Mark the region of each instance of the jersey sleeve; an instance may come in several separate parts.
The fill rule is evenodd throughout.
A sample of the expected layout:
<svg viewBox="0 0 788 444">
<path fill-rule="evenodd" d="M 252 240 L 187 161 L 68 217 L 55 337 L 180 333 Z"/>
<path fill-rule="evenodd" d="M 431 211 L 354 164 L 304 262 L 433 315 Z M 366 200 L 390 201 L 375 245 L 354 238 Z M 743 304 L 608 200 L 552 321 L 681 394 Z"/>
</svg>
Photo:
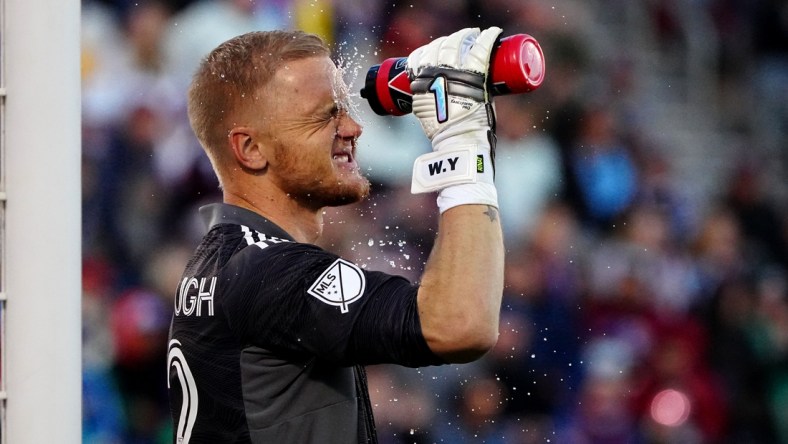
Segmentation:
<svg viewBox="0 0 788 444">
<path fill-rule="evenodd" d="M 305 244 L 288 243 L 274 245 L 264 249 L 250 247 L 238 254 L 224 273 L 222 294 L 223 306 L 230 326 L 244 343 L 258 346 L 287 355 L 304 356 L 313 355 L 340 365 L 391 363 L 412 367 L 442 364 L 441 359 L 432 353 L 422 335 L 416 300 L 418 287 L 404 278 L 384 273 L 364 270 L 354 264 L 320 248 Z"/>
</svg>

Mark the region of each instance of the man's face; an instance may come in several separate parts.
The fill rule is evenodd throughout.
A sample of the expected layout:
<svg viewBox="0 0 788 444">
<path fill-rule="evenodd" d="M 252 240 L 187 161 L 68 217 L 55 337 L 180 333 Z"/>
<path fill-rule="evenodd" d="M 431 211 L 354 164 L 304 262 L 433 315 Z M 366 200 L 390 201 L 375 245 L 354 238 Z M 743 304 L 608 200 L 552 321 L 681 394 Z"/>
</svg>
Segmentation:
<svg viewBox="0 0 788 444">
<path fill-rule="evenodd" d="M 348 89 L 334 63 L 327 57 L 313 57 L 289 62 L 279 68 L 274 77 L 265 88 L 271 107 L 262 111 L 267 118 L 265 134 L 273 148 L 273 155 L 269 163 L 268 173 L 280 188 L 303 204 L 316 209 L 328 206 L 335 206 L 356 202 L 364 198 L 369 190 L 369 182 L 361 173 L 355 159 L 356 141 L 362 129 L 348 113 L 349 107 Z"/>
</svg>

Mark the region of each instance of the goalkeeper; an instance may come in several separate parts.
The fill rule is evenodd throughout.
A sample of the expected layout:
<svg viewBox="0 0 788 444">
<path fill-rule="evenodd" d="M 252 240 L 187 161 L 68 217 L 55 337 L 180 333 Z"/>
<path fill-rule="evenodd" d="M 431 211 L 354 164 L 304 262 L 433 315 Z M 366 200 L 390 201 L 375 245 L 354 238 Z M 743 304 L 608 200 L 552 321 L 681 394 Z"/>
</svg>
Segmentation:
<svg viewBox="0 0 788 444">
<path fill-rule="evenodd" d="M 412 192 L 437 192 L 440 221 L 436 242 L 418 286 L 398 276 L 367 270 L 313 245 L 322 232 L 322 208 L 358 202 L 367 195 L 370 186 L 356 162 L 356 142 L 363 130 L 349 113 L 347 86 L 320 38 L 300 32 L 256 32 L 236 37 L 220 45 L 204 59 L 194 78 L 187 97 L 190 123 L 212 163 L 223 190 L 223 202 L 200 208 L 209 228 L 185 270 L 176 294 L 168 348 L 169 385 L 175 442 L 334 443 L 375 443 L 376 434 L 363 366 L 386 362 L 414 367 L 476 360 L 496 344 L 503 280 L 503 245 L 494 183 L 494 116 L 487 87 L 489 59 L 501 29 L 465 29 L 419 48 L 407 59 L 414 94 L 413 109 L 434 149 L 415 160 Z"/>
</svg>

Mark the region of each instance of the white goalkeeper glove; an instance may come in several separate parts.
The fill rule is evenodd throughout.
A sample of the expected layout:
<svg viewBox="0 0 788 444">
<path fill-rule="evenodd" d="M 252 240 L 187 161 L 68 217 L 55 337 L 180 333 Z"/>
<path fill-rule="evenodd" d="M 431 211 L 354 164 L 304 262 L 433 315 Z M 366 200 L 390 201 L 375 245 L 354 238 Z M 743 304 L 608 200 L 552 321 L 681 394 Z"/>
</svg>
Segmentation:
<svg viewBox="0 0 788 444">
<path fill-rule="evenodd" d="M 467 204 L 485 204 L 497 207 L 497 193 L 493 182 L 495 137 L 494 132 L 495 120 L 490 94 L 487 88 L 491 53 L 502 30 L 496 26 L 482 31 L 477 28 L 467 28 L 438 39 L 413 51 L 407 61 L 413 96 L 413 111 L 432 144 L 433 152 L 421 156 L 415 160 L 411 192 L 416 193 L 439 191 L 438 204 L 441 213 L 455 206 Z"/>
</svg>

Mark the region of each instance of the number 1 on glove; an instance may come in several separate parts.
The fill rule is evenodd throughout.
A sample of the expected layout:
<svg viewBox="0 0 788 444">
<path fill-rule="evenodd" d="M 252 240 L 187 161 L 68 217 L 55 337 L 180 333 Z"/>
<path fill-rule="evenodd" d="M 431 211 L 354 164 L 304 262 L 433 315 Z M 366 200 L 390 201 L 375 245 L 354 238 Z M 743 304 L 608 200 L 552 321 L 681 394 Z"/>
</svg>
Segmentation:
<svg viewBox="0 0 788 444">
<path fill-rule="evenodd" d="M 447 79 L 443 76 L 437 76 L 432 82 L 429 87 L 429 91 L 433 93 L 435 101 L 436 118 L 439 123 L 445 123 L 448 119 L 447 85 Z"/>
</svg>

